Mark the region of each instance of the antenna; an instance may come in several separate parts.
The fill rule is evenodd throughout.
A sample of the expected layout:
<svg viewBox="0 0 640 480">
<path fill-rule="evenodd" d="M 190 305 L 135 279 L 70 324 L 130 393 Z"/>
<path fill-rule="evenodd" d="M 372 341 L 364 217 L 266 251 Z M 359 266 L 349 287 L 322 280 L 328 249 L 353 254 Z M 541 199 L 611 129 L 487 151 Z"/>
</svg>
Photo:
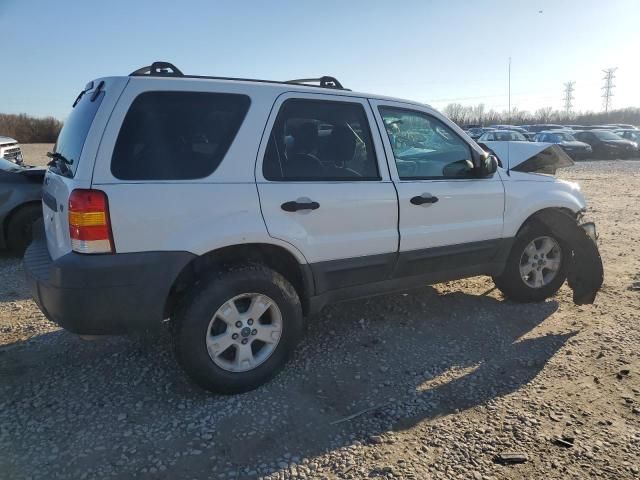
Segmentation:
<svg viewBox="0 0 640 480">
<path fill-rule="evenodd" d="M 508 123 L 510 126 L 511 122 L 511 57 L 509 57 L 508 62 Z"/>
<path fill-rule="evenodd" d="M 574 89 L 575 81 L 571 81 L 564 83 L 564 98 L 563 96 L 565 114 L 567 118 L 570 118 L 572 110 L 574 97 L 573 95 Z"/>
<path fill-rule="evenodd" d="M 605 113 L 608 113 L 609 109 L 611 105 L 611 99 L 613 96 L 613 89 L 615 86 L 613 82 L 615 75 L 617 68 L 610 68 L 602 70 L 605 75 L 603 78 L 604 84 L 602 88 L 603 92 L 602 96 L 603 100 L 603 106 Z"/>
</svg>

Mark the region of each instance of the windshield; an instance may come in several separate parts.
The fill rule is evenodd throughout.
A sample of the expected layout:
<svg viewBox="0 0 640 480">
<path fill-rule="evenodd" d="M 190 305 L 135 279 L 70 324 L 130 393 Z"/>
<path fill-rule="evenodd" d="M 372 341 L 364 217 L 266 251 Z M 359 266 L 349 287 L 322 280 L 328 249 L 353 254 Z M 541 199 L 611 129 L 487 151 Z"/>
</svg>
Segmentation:
<svg viewBox="0 0 640 480">
<path fill-rule="evenodd" d="M 595 136 L 601 140 L 621 140 L 621 137 L 611 132 L 607 131 L 595 131 L 597 132 L 593 132 Z"/>
<path fill-rule="evenodd" d="M 566 133 L 555 133 L 550 136 L 552 137 L 554 141 L 560 142 L 569 141 L 576 141 L 576 140 L 573 136 L 573 135 Z"/>
<path fill-rule="evenodd" d="M 54 149 L 54 153 L 60 154 L 72 163 L 63 167 L 55 163 L 51 166 L 52 171 L 59 174 L 63 174 L 74 177 L 86 138 L 94 118 L 104 96 L 103 90 L 92 102 L 92 94 L 88 93 L 83 94 L 64 123 L 64 125 L 59 135 Z"/>
</svg>

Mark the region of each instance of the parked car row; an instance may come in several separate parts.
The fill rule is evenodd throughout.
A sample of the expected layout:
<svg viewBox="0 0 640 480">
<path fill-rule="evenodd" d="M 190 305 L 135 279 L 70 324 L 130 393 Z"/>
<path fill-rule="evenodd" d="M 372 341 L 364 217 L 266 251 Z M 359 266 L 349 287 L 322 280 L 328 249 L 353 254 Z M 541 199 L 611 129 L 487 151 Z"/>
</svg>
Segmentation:
<svg viewBox="0 0 640 480">
<path fill-rule="evenodd" d="M 535 135 L 534 140 L 536 142 L 540 142 L 557 144 L 559 146 L 573 159 L 578 160 L 587 158 L 593 154 L 593 148 L 588 142 L 580 141 L 571 133 L 564 130 L 550 130 L 548 131 L 543 131 Z"/>
<path fill-rule="evenodd" d="M 479 143 L 498 141 L 528 141 L 558 144 L 572 159 L 580 160 L 588 158 L 622 159 L 640 157 L 640 129 L 632 125 L 622 124 L 586 126 L 575 125 L 538 124 L 521 126 L 505 125 L 492 125 L 488 127 L 474 127 L 467 130 L 467 134 Z"/>
</svg>

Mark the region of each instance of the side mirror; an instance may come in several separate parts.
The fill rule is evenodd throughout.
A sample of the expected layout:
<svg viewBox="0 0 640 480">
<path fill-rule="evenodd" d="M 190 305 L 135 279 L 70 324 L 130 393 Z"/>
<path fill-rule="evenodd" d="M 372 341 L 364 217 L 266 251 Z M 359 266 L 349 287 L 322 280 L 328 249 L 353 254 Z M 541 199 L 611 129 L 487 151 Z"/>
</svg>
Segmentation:
<svg viewBox="0 0 640 480">
<path fill-rule="evenodd" d="M 498 161 L 495 155 L 489 155 L 481 161 L 480 170 L 480 177 L 487 177 L 491 176 L 496 173 L 498 166 Z"/>
</svg>

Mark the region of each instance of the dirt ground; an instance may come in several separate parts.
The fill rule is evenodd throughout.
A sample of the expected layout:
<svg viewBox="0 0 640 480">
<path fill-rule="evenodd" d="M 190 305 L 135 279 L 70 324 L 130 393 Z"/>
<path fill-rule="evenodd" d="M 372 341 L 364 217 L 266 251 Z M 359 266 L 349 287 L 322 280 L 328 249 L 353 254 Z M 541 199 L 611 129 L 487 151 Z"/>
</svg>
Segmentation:
<svg viewBox="0 0 640 480">
<path fill-rule="evenodd" d="M 48 322 L 28 296 L 19 259 L 0 256 L 0 478 L 9 478 L 267 478 L 310 478 L 495 479 L 640 478 L 640 292 L 630 288 L 640 277 L 640 161 L 584 162 L 561 172 L 560 177 L 580 182 L 590 204 L 589 216 L 597 222 L 605 268 L 605 284 L 594 305 L 578 307 L 571 302 L 571 292 L 565 285 L 556 297 L 543 303 L 522 305 L 505 301 L 486 277 L 435 285 L 399 294 L 331 306 L 308 321 L 308 332 L 292 361 L 274 381 L 250 393 L 229 397 L 210 395 L 189 384 L 175 363 L 166 329 L 154 336 L 110 337 L 88 343 Z M 503 451 L 526 454 L 525 463 L 504 465 L 495 459 Z M 48 146 L 25 146 L 28 161 Z"/>
</svg>

